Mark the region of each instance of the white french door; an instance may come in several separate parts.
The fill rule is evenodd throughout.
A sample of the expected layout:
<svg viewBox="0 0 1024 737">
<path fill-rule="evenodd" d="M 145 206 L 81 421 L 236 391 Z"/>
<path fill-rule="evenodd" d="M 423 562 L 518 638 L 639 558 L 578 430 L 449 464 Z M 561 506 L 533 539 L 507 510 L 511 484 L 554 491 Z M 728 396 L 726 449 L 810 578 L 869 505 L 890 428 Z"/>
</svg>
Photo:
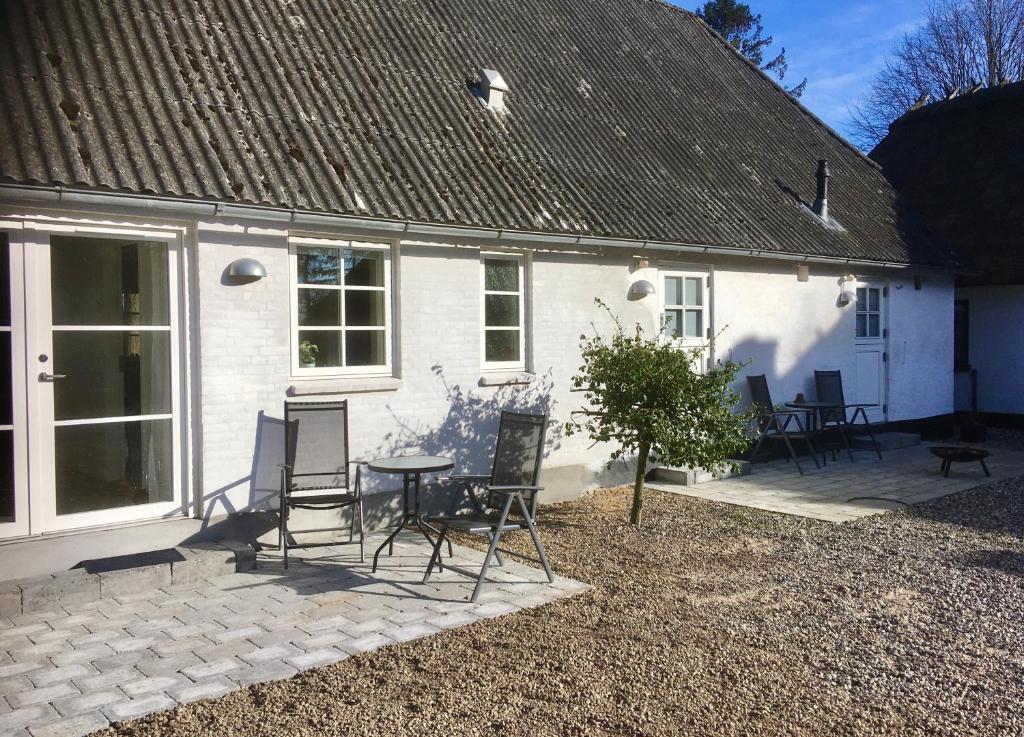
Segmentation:
<svg viewBox="0 0 1024 737">
<path fill-rule="evenodd" d="M 23 396 L 23 417 L 14 416 L 15 457 L 22 456 L 22 467 L 15 462 L 12 528 L 0 531 L 3 536 L 41 533 L 171 515 L 182 511 L 177 273 L 180 253 L 179 239 L 174 232 L 97 229 L 29 223 L 11 239 L 21 261 L 11 258 L 10 284 L 23 283 L 24 301 L 13 338 L 24 345 L 21 355 L 12 355 L 12 365 L 22 378 L 12 381 L 12 397 Z"/>
</svg>

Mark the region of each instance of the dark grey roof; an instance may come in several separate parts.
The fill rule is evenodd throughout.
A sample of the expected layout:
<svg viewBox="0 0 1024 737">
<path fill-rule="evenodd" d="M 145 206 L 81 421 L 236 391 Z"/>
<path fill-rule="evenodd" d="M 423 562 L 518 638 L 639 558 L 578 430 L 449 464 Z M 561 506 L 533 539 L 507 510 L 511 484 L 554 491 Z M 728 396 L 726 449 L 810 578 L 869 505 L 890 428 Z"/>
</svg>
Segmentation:
<svg viewBox="0 0 1024 737">
<path fill-rule="evenodd" d="M 259 203 L 299 209 L 509 229 L 643 239 L 893 262 L 950 265 L 951 254 L 935 245 L 902 209 L 880 171 L 716 36 L 692 14 L 652 0 L 165 0 L 0 1 L 0 75 L 4 104 L 0 120 L 0 176 L 2 180 Z M 477 103 L 469 90 L 481 66 L 498 70 L 509 84 L 508 115 L 496 116 Z M 831 212 L 845 230 L 824 228 L 803 206 L 813 199 L 817 159 L 828 158 L 832 169 Z"/>
<path fill-rule="evenodd" d="M 975 283 L 1024 283 L 1024 105 L 1024 82 L 982 90 L 931 104 L 907 113 L 892 125 L 887 136 L 871 154 L 883 167 L 884 173 L 916 212 L 925 217 L 930 228 L 958 249 L 976 275 L 964 281 Z"/>
</svg>

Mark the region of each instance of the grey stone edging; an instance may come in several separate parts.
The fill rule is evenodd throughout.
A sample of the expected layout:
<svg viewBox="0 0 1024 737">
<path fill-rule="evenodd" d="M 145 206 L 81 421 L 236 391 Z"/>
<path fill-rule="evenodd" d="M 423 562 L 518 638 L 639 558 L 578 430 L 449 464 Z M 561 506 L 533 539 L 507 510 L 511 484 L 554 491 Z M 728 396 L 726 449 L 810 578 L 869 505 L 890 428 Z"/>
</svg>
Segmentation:
<svg viewBox="0 0 1024 737">
<path fill-rule="evenodd" d="M 148 589 L 157 589 L 168 585 L 194 583 L 208 578 L 254 569 L 257 555 L 251 545 L 231 540 L 224 540 L 217 542 L 198 543 L 172 548 L 174 560 L 154 564 L 124 567 L 90 574 L 83 568 L 76 568 L 51 574 L 0 582 L 0 617 L 9 617 L 36 612 L 51 611 L 66 605 L 78 605 L 102 599 L 116 598 Z"/>
</svg>

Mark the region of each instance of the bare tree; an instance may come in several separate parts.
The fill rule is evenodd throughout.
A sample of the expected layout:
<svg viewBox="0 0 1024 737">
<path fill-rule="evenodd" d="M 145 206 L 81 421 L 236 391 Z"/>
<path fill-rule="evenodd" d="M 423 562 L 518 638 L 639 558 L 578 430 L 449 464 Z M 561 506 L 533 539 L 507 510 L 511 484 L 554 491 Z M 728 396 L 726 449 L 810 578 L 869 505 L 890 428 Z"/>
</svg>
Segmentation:
<svg viewBox="0 0 1024 737">
<path fill-rule="evenodd" d="M 992 86 L 1024 79 L 1024 0 L 935 0 L 927 6 L 925 23 L 916 30 L 905 35 L 874 79 L 865 99 L 851 110 L 851 124 L 854 140 L 867 151 L 887 134 L 890 123 L 916 105 L 983 86 Z"/>
</svg>

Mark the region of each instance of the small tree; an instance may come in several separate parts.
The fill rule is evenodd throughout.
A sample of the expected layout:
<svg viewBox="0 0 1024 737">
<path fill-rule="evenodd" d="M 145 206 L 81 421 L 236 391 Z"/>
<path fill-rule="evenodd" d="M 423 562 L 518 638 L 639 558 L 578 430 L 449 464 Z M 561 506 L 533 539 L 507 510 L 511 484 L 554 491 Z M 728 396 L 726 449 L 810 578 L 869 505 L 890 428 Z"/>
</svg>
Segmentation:
<svg viewBox="0 0 1024 737">
<path fill-rule="evenodd" d="M 636 453 L 637 463 L 630 522 L 640 526 L 646 465 L 649 461 L 705 469 L 715 474 L 727 470 L 727 459 L 746 448 L 749 414 L 734 412 L 739 396 L 732 388 L 741 365 L 731 362 L 720 363 L 704 373 L 697 369 L 705 348 L 682 349 L 659 336 L 648 336 L 639 324 L 628 334 L 603 302 L 596 300 L 612 317 L 616 327 L 610 338 L 580 336 L 583 364 L 572 381 L 573 390 L 581 391 L 592 409 L 576 412 L 564 428 L 567 435 L 585 431 L 594 442 L 613 442 L 616 446 L 608 462 L 609 469 L 617 459 Z"/>
</svg>

